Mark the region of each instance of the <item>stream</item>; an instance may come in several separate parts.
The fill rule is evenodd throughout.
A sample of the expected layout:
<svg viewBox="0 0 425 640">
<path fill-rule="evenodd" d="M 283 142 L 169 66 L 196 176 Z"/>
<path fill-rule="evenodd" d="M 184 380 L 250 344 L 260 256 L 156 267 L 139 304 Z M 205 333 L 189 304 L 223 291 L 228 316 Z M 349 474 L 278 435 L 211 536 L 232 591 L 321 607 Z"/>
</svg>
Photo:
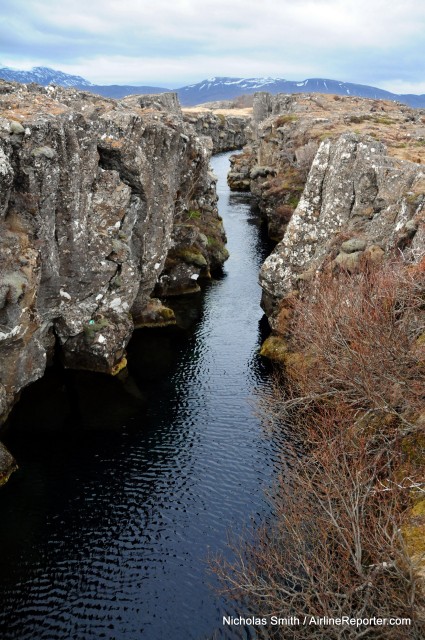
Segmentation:
<svg viewBox="0 0 425 640">
<path fill-rule="evenodd" d="M 242 613 L 216 593 L 216 578 L 209 570 L 208 557 L 220 553 L 232 558 L 227 542 L 229 531 L 237 535 L 269 512 L 265 491 L 272 485 L 284 444 L 268 433 L 256 408 L 256 395 L 270 393 L 270 369 L 258 355 L 258 348 L 268 329 L 260 306 L 259 267 L 271 249 L 256 212 L 251 208 L 249 195 L 230 193 L 226 183 L 229 152 L 212 158 L 213 169 L 218 177 L 219 209 L 224 221 L 230 254 L 222 277 L 207 284 L 202 293 L 169 301 L 179 320 L 179 327 L 137 330 L 128 347 L 129 373 L 120 379 L 51 367 L 43 379 L 26 389 L 14 410 L 4 440 L 21 467 L 0 493 L 0 639 L 7 640 L 205 640 L 213 638 L 256 638 L 254 629 L 222 626 L 222 616 Z"/>
</svg>

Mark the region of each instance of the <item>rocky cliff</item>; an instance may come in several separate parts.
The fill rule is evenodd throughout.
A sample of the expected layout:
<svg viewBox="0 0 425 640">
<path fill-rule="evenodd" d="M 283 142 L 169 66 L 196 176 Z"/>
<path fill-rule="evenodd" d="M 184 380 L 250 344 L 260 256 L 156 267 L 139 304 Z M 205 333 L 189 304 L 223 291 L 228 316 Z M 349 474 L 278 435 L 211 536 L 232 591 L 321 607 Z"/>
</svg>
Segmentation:
<svg viewBox="0 0 425 640">
<path fill-rule="evenodd" d="M 267 222 L 270 236 L 280 242 L 261 270 L 260 278 L 264 293 L 263 304 L 273 324 L 280 303 L 301 280 L 308 279 L 324 268 L 353 270 L 366 260 L 376 261 L 394 251 L 400 251 L 414 260 L 419 260 L 424 250 L 425 148 L 425 111 L 412 109 L 398 103 L 349 97 L 322 95 L 276 95 L 257 93 L 254 98 L 252 123 L 249 143 L 240 154 L 233 156 L 228 181 L 232 189 L 251 190 Z"/>
<path fill-rule="evenodd" d="M 335 140 L 322 142 L 315 157 L 301 198 L 288 224 L 283 239 L 265 262 L 261 270 L 260 279 L 264 293 L 263 302 L 267 312 L 272 318 L 280 301 L 298 286 L 299 281 L 310 279 L 317 273 L 325 269 L 354 271 L 364 261 L 376 262 L 397 250 L 415 262 L 423 256 L 425 249 L 425 174 L 421 165 L 389 156 L 384 145 L 369 136 L 346 133 Z"/>
<path fill-rule="evenodd" d="M 250 109 L 192 107 L 183 109 L 184 119 L 195 128 L 199 135 L 211 137 L 213 147 L 213 153 L 219 153 L 231 150 L 240 149 L 247 144 L 248 134 L 250 127 L 252 114 Z"/>
<path fill-rule="evenodd" d="M 229 185 L 235 189 L 251 189 L 268 224 L 270 236 L 277 241 L 282 239 L 287 225 L 300 199 L 312 162 L 321 143 L 326 139 L 335 140 L 346 131 L 361 136 L 369 136 L 385 145 L 389 156 L 401 160 L 408 160 L 419 164 L 425 162 L 425 111 L 408 107 L 399 103 L 379 100 L 371 100 L 347 96 L 313 95 L 272 95 L 265 93 L 257 93 L 254 98 L 252 131 L 249 143 L 242 154 L 233 157 L 233 166 L 229 176 Z"/>
<path fill-rule="evenodd" d="M 135 325 L 172 321 L 172 313 L 150 297 L 154 294 L 176 294 L 199 290 L 198 279 L 207 277 L 227 259 L 224 230 L 216 208 L 215 178 L 208 169 L 212 146 L 210 138 L 200 137 L 191 125 L 185 121 L 175 95 L 129 97 L 119 102 L 70 89 L 0 83 L 0 387 L 0 419 L 4 420 L 21 389 L 42 375 L 56 348 L 65 366 L 114 373 L 125 364 L 125 348 Z"/>
</svg>

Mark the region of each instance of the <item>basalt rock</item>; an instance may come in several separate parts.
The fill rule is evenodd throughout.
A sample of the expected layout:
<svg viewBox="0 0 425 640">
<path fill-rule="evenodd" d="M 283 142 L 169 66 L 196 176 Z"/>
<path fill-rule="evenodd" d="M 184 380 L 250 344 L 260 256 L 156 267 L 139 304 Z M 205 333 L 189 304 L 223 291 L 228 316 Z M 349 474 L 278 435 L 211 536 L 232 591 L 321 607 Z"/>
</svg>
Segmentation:
<svg viewBox="0 0 425 640">
<path fill-rule="evenodd" d="M 282 239 L 287 225 L 300 199 L 312 162 L 321 143 L 324 139 L 336 140 L 345 132 L 351 132 L 362 136 L 369 135 L 386 146 L 389 156 L 417 163 L 425 163 L 425 111 L 408 107 L 399 103 L 346 96 L 321 95 L 317 94 L 272 95 L 261 92 L 254 95 L 252 126 L 250 130 L 250 137 L 242 155 L 233 158 L 231 171 L 229 175 L 229 184 L 232 189 L 251 190 L 268 225 L 270 237 L 278 241 Z M 265 173 L 264 167 L 274 170 Z"/>
<path fill-rule="evenodd" d="M 242 152 L 231 156 L 230 161 L 231 168 L 227 176 L 227 182 L 231 190 L 238 191 L 249 191 L 251 187 L 251 177 L 250 177 L 253 161 L 253 152 L 252 147 L 248 145 L 244 148 Z"/>
<path fill-rule="evenodd" d="M 215 179 L 208 169 L 213 144 L 208 138 L 202 137 L 184 119 L 175 94 L 136 96 L 116 101 L 69 89 L 3 83 L 0 87 L 0 307 L 0 419 L 4 418 L 21 389 L 41 376 L 56 343 L 65 366 L 114 373 L 124 362 L 125 348 L 133 330 L 133 319 L 142 317 L 155 287 L 168 278 L 172 291 L 192 290 L 197 279 L 220 267 L 226 256 L 224 231 L 216 209 Z M 192 259 L 182 253 L 190 243 Z M 173 260 L 174 270 L 170 272 L 168 260 Z"/>
<path fill-rule="evenodd" d="M 189 109 L 187 108 L 183 110 L 185 121 L 192 125 L 199 135 L 211 137 L 213 147 L 213 153 L 219 153 L 232 150 L 240 149 L 247 144 L 247 136 L 251 120 L 250 114 L 237 115 L 233 114 L 227 110 L 220 110 L 216 111 L 195 107 Z"/>
<path fill-rule="evenodd" d="M 17 468 L 16 462 L 13 457 L 7 449 L 0 442 L 0 487 L 7 482 L 10 476 Z"/>
<path fill-rule="evenodd" d="M 389 156 L 384 145 L 371 137 L 347 133 L 333 141 L 327 140 L 322 143 L 313 162 L 301 199 L 288 225 L 283 239 L 265 262 L 261 270 L 260 279 L 264 294 L 263 303 L 272 323 L 280 303 L 298 284 L 299 280 L 305 279 L 324 269 L 342 269 L 353 272 L 363 260 L 377 261 L 394 251 L 402 251 L 406 257 L 414 261 L 420 259 L 424 252 L 423 236 L 425 221 L 425 175 L 421 165 Z"/>
<path fill-rule="evenodd" d="M 166 306 L 158 298 L 151 298 L 146 306 L 139 316 L 134 317 L 134 324 L 136 328 L 154 328 L 170 326 L 176 324 L 176 318 L 173 310 Z"/>
</svg>

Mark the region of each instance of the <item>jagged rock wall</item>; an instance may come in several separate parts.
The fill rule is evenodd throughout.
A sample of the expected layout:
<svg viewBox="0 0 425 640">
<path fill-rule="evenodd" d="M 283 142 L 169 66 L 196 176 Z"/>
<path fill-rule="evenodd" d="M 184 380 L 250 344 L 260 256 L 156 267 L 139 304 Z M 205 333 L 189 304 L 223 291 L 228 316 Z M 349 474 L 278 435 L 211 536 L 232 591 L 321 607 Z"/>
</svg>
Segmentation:
<svg viewBox="0 0 425 640">
<path fill-rule="evenodd" d="M 280 94 L 275 96 L 262 92 L 254 96 L 251 138 L 243 153 L 234 157 L 229 179 L 230 188 L 251 190 L 267 222 L 270 236 L 277 241 L 282 239 L 287 225 L 298 203 L 306 181 L 311 164 L 322 141 L 327 138 L 334 140 L 347 131 L 362 135 L 369 135 L 385 145 L 392 157 L 425 164 L 425 111 L 408 107 L 399 103 L 385 101 L 317 94 L 291 95 Z"/>
<path fill-rule="evenodd" d="M 251 116 L 234 115 L 227 113 L 215 113 L 211 111 L 199 110 L 195 109 L 183 109 L 185 121 L 193 126 L 199 135 L 211 137 L 213 147 L 213 153 L 219 153 L 227 151 L 240 149 L 247 144 L 249 129 L 251 122 Z"/>
<path fill-rule="evenodd" d="M 126 346 L 138 318 L 142 317 L 156 286 L 160 292 L 179 293 L 196 290 L 198 278 L 206 277 L 226 259 L 224 230 L 216 208 L 215 179 L 208 168 L 212 145 L 208 138 L 202 138 L 184 121 L 176 95 L 130 97 L 118 102 L 74 90 L 0 83 L 0 359 L 0 419 L 4 419 L 21 389 L 41 376 L 57 344 L 65 366 L 112 373 L 123 364 Z"/>
<path fill-rule="evenodd" d="M 241 154 L 233 156 L 228 181 L 232 189 L 250 189 L 267 221 L 270 236 L 280 242 L 275 251 L 267 260 L 261 271 L 260 280 L 264 291 L 263 304 L 272 324 L 281 300 L 297 285 L 297 280 L 309 278 L 318 270 L 325 268 L 343 268 L 352 270 L 365 259 L 377 260 L 394 250 L 399 250 L 412 259 L 419 259 L 424 245 L 423 215 L 425 184 L 423 165 L 425 161 L 425 111 L 386 101 L 326 95 L 271 95 L 263 92 L 255 94 L 250 141 Z"/>
<path fill-rule="evenodd" d="M 407 259 L 419 260 L 425 253 L 425 173 L 421 165 L 388 156 L 386 147 L 370 137 L 346 132 L 334 141 L 327 140 L 322 143 L 315 157 L 300 201 L 288 225 L 283 239 L 261 268 L 260 279 L 264 294 L 263 299 L 264 307 L 272 322 L 280 303 L 301 280 L 310 278 L 323 269 L 336 269 L 355 270 L 362 260 L 377 261 L 395 250 L 402 251 Z"/>
</svg>

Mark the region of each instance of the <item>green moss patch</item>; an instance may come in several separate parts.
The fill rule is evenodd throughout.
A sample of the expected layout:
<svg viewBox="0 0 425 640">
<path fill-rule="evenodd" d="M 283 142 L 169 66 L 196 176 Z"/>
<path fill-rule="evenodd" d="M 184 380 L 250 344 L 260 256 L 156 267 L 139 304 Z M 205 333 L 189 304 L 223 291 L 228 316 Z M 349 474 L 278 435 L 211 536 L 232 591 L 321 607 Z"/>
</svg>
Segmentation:
<svg viewBox="0 0 425 640">
<path fill-rule="evenodd" d="M 288 346 L 286 341 L 282 337 L 271 335 L 264 342 L 262 346 L 260 351 L 260 355 L 269 359 L 280 363 L 285 364 L 287 359 L 288 353 Z"/>
<path fill-rule="evenodd" d="M 174 258 L 179 258 L 185 262 L 185 263 L 194 265 L 198 267 L 203 268 L 207 266 L 207 260 L 199 250 L 195 247 L 189 247 L 185 248 L 181 248 L 172 253 Z"/>
<path fill-rule="evenodd" d="M 93 341 L 97 333 L 106 327 L 110 326 L 110 322 L 105 318 L 101 318 L 96 321 L 92 320 L 84 327 L 83 332 L 84 330 L 84 335 L 87 341 Z"/>
</svg>

